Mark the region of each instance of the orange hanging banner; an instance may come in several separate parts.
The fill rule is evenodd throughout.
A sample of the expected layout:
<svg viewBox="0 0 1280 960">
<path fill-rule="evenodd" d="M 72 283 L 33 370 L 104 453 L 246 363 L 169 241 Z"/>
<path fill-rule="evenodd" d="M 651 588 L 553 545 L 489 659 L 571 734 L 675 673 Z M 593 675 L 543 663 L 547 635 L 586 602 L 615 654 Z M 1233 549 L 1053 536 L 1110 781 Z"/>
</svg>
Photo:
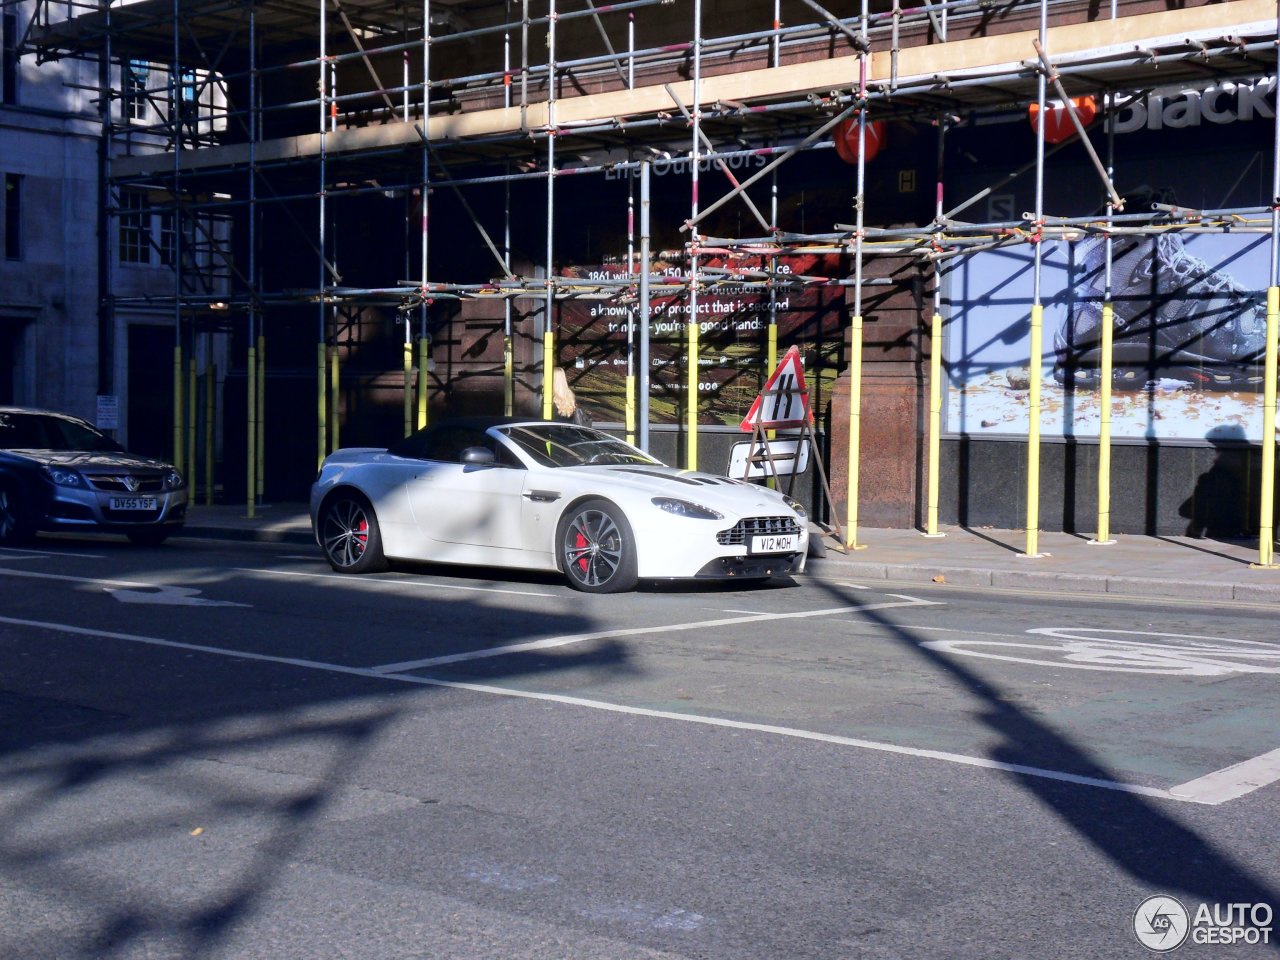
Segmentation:
<svg viewBox="0 0 1280 960">
<path fill-rule="evenodd" d="M 1047 143 L 1058 144 L 1076 135 L 1076 131 L 1067 106 L 1060 101 L 1051 101 L 1046 104 L 1044 137 Z M 1074 107 L 1082 125 L 1087 128 L 1097 116 L 1097 103 L 1093 96 L 1072 97 L 1071 103 Z M 1028 107 L 1028 118 L 1033 130 L 1038 130 L 1039 108 L 1038 104 L 1034 103 Z"/>
</svg>

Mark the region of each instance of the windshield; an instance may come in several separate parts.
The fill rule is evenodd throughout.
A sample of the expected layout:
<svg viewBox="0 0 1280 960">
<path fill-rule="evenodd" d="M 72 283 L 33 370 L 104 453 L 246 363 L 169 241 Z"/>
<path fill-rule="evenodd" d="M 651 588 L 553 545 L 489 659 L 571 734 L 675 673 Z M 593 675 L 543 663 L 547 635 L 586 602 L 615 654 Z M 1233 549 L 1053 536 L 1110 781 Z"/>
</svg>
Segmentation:
<svg viewBox="0 0 1280 960">
<path fill-rule="evenodd" d="M 0 411 L 0 449 L 13 450 L 49 450 L 63 452 L 117 452 L 122 449 L 115 441 L 77 420 L 48 414 Z"/>
<path fill-rule="evenodd" d="M 589 464 L 629 464 L 662 465 L 643 451 L 596 429 L 569 424 L 547 422 L 540 424 L 525 424 L 500 428 L 500 432 L 522 451 L 541 465 L 551 467 L 568 467 Z"/>
</svg>

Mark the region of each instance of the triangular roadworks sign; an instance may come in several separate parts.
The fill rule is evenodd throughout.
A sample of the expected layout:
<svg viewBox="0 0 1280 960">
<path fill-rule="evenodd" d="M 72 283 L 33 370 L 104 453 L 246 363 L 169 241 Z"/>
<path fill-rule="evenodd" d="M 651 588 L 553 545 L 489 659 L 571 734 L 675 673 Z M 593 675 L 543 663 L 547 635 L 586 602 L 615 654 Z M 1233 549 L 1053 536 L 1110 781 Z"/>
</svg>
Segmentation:
<svg viewBox="0 0 1280 960">
<path fill-rule="evenodd" d="M 772 373 L 741 424 L 740 430 L 747 433 L 761 428 L 767 430 L 799 427 L 812 423 L 812 419 L 803 367 L 798 347 L 793 345 L 788 350 L 777 367 Z"/>
</svg>

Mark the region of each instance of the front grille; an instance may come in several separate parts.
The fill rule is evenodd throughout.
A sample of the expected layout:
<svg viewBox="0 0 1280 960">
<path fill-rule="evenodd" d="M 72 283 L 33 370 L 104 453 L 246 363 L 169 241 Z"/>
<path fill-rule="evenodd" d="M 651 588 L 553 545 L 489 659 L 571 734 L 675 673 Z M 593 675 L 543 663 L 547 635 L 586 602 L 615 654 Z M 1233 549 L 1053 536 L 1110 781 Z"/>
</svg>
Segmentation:
<svg viewBox="0 0 1280 960">
<path fill-rule="evenodd" d="M 149 476 L 133 475 L 132 479 L 136 482 L 136 487 L 130 488 L 126 482 L 127 474 L 86 474 L 86 478 L 93 488 L 108 492 L 129 494 L 158 493 L 163 491 L 163 478 L 159 475 Z"/>
<path fill-rule="evenodd" d="M 717 542 L 722 545 L 741 545 L 747 543 L 750 537 L 760 535 L 776 535 L 799 534 L 802 530 L 792 517 L 754 517 L 743 519 L 730 529 L 721 531 L 717 534 Z"/>
</svg>

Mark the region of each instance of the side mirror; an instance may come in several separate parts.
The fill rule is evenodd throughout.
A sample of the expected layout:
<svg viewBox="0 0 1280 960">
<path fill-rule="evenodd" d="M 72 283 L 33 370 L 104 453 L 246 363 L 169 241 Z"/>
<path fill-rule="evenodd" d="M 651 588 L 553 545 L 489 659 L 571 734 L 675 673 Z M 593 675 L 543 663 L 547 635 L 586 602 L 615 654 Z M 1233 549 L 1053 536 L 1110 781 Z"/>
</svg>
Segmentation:
<svg viewBox="0 0 1280 960">
<path fill-rule="evenodd" d="M 481 446 L 471 446 L 463 449 L 461 453 L 461 462 L 467 466 L 492 466 L 496 464 L 496 458 L 492 450 Z"/>
</svg>

